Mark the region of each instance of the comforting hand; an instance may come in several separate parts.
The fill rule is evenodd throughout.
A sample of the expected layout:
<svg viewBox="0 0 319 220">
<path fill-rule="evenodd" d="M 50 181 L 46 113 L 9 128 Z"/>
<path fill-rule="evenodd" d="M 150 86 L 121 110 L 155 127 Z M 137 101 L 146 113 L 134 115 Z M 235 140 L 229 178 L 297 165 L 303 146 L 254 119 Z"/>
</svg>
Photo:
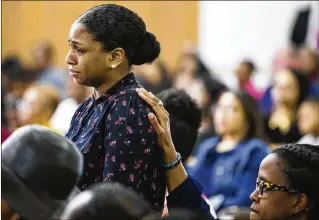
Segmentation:
<svg viewBox="0 0 319 220">
<path fill-rule="evenodd" d="M 150 122 L 158 136 L 158 142 L 159 146 L 163 149 L 164 153 L 163 158 L 163 162 L 168 163 L 172 162 L 172 161 L 176 160 L 176 153 L 173 142 L 171 137 L 169 117 L 169 114 L 164 107 L 162 102 L 156 96 L 144 89 L 139 89 L 139 87 L 136 91 L 142 99 L 146 101 L 153 109 L 154 110 L 156 115 L 152 114 L 154 113 L 149 113 L 148 116 Z"/>
</svg>

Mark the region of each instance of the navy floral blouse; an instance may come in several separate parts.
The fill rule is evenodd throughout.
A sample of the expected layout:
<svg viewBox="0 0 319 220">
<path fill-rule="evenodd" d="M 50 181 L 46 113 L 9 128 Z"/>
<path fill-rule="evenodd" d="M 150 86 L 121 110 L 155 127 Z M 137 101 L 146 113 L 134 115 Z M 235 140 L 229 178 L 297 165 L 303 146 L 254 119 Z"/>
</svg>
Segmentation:
<svg viewBox="0 0 319 220">
<path fill-rule="evenodd" d="M 95 100 L 93 95 L 84 102 L 76 111 L 72 119 L 70 128 L 66 136 L 75 143 L 84 156 L 84 173 L 79 182 L 79 187 L 83 190 L 95 182 L 110 181 L 118 182 L 127 186 L 138 192 L 142 197 L 150 202 L 155 210 L 161 211 L 164 204 L 165 188 L 165 174 L 163 168 L 160 168 L 160 147 L 157 145 L 156 134 L 149 122 L 147 115 L 151 107 L 139 97 L 135 89 L 141 86 L 135 78 L 134 74 L 130 73 L 106 92 L 103 96 Z"/>
</svg>

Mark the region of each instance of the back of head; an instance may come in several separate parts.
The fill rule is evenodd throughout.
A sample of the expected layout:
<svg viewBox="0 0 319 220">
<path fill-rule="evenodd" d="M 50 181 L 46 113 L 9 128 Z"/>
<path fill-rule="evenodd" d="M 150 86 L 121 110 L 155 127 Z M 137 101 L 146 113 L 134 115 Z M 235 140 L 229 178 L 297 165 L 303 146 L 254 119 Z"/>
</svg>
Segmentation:
<svg viewBox="0 0 319 220">
<path fill-rule="evenodd" d="M 50 85 L 35 85 L 31 87 L 27 90 L 33 90 L 37 91 L 38 94 L 41 94 L 42 98 L 43 109 L 44 107 L 45 109 L 45 111 L 49 111 L 50 112 L 49 116 L 50 118 L 55 111 L 60 101 L 60 96 L 58 90 L 54 87 Z"/>
<path fill-rule="evenodd" d="M 87 31 L 95 37 L 95 39 L 103 44 L 106 51 L 110 51 L 116 48 L 121 48 L 124 50 L 130 65 L 140 65 L 146 63 L 150 63 L 158 57 L 160 53 L 160 45 L 153 34 L 147 31 L 144 21 L 134 12 L 122 6 L 113 4 L 104 4 L 93 7 L 85 12 L 78 18 L 77 22 L 85 25 Z"/>
<path fill-rule="evenodd" d="M 136 192 L 117 183 L 111 183 L 101 183 L 94 185 L 76 196 L 66 207 L 61 216 L 60 219 L 75 220 L 86 220 L 90 219 L 101 220 L 118 220 L 122 219 L 129 220 L 140 220 L 145 216 L 152 212 L 152 210 L 148 204 L 143 200 L 140 197 Z"/>
<path fill-rule="evenodd" d="M 41 126 L 35 125 L 25 126 L 17 130 L 3 143 L 2 150 L 2 165 L 1 169 L 2 175 L 2 197 L 9 205 L 13 209 L 21 215 L 29 219 L 48 219 L 62 204 L 63 200 L 67 199 L 74 189 L 77 180 L 82 173 L 82 166 L 83 161 L 82 156 L 73 143 L 64 137 L 57 134 Z"/>
<path fill-rule="evenodd" d="M 156 95 L 163 102 L 165 109 L 169 112 L 170 116 L 170 128 L 173 142 L 176 150 L 180 153 L 183 158 L 183 161 L 187 160 L 192 151 L 198 135 L 198 131 L 201 121 L 201 112 L 196 103 L 185 91 L 172 88 L 172 89 L 165 90 Z"/>
<path fill-rule="evenodd" d="M 281 146 L 273 151 L 279 157 L 283 164 L 283 171 L 288 181 L 290 187 L 298 191 L 307 195 L 308 199 L 308 204 L 307 208 L 309 209 L 308 214 L 308 219 L 314 220 L 319 218 L 319 192 L 318 188 L 319 184 L 319 146 L 314 145 L 300 144 L 289 144 Z"/>
</svg>

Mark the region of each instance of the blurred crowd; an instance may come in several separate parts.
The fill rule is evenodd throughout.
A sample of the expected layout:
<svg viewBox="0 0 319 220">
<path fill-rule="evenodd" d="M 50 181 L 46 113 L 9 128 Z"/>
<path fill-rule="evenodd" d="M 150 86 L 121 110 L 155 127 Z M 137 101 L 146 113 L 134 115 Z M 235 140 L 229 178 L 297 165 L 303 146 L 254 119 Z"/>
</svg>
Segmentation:
<svg viewBox="0 0 319 220">
<path fill-rule="evenodd" d="M 208 69 L 202 61 L 195 44 L 186 41 L 174 68 L 169 68 L 160 58 L 153 63 L 139 66 L 132 66 L 138 80 L 146 89 L 159 97 L 170 114 L 170 121 L 177 121 L 171 129 L 173 140 L 176 146 L 176 150 L 182 154 L 187 172 L 195 178 L 205 187 L 204 192 L 210 205 L 220 214 L 239 211 L 233 207 L 248 207 L 251 203 L 250 195 L 256 187 L 256 178 L 261 161 L 268 155 L 270 151 L 285 143 L 294 143 L 319 145 L 319 50 L 298 45 L 288 46 L 274 54 L 272 62 L 272 83 L 263 91 L 257 89 L 251 79 L 258 68 L 252 58 L 242 58 L 241 62 L 234 66 L 233 77 L 237 78 L 237 89 L 231 89 L 217 78 L 218 74 Z M 69 128 L 72 117 L 78 106 L 86 100 L 92 93 L 92 89 L 76 84 L 69 75 L 67 69 L 57 68 L 53 62 L 56 48 L 48 41 L 36 42 L 31 49 L 32 65 L 24 66 L 18 56 L 4 57 L 1 66 L 2 81 L 1 88 L 1 107 L 2 111 L 1 126 L 1 142 L 5 141 L 16 129 L 25 125 L 36 124 L 44 126 L 61 135 L 65 135 Z M 180 101 L 185 99 L 184 93 L 170 94 L 171 88 L 184 90 L 188 96 L 192 98 L 200 110 L 199 115 L 190 104 L 178 109 Z M 185 129 L 183 133 L 179 133 L 181 128 Z"/>
</svg>

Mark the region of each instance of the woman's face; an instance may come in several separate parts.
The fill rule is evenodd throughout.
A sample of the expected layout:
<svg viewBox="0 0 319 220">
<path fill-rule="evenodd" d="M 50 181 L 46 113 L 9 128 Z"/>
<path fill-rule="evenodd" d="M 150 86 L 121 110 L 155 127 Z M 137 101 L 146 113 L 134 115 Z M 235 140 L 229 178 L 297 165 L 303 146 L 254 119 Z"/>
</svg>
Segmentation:
<svg viewBox="0 0 319 220">
<path fill-rule="evenodd" d="M 294 76 L 290 71 L 285 69 L 286 70 L 279 71 L 274 77 L 274 86 L 272 90 L 272 94 L 275 104 L 290 106 L 292 106 L 296 105 L 298 100 L 299 94 L 299 88 L 297 80 Z"/>
<path fill-rule="evenodd" d="M 107 73 L 110 69 L 111 66 L 109 61 L 112 59 L 112 55 L 104 50 L 103 46 L 100 42 L 96 41 L 92 35 L 88 33 L 84 25 L 76 22 L 71 27 L 68 40 L 69 42 L 70 49 L 66 57 L 66 62 L 69 66 L 69 73 L 75 82 L 81 85 L 96 87 L 100 86 L 105 80 L 109 77 Z"/>
<path fill-rule="evenodd" d="M 246 119 L 245 117 L 243 107 L 240 102 L 239 100 L 233 93 L 229 92 L 224 92 L 219 99 L 215 108 L 214 117 L 214 124 L 216 131 L 219 135 L 231 134 L 235 134 L 241 131 L 245 125 L 246 127 L 247 125 Z"/>
<path fill-rule="evenodd" d="M 294 205 L 295 207 L 297 197 L 296 194 L 290 194 L 286 192 L 282 191 L 267 190 L 266 192 L 264 189 L 262 195 L 260 195 L 257 189 L 249 196 L 252 202 L 251 206 L 252 210 L 250 214 L 250 220 L 265 220 L 269 219 L 278 220 L 290 219 L 290 215 L 294 212 Z M 287 187 L 289 186 L 287 180 L 285 179 L 280 167 L 281 165 L 280 161 L 277 155 L 272 153 L 267 156 L 262 162 L 259 169 L 258 178 L 263 181 L 274 184 Z"/>
<path fill-rule="evenodd" d="M 298 114 L 299 118 L 298 122 L 298 126 L 302 133 L 306 134 L 310 134 L 315 133 L 318 131 L 319 127 L 319 103 L 305 102 L 300 106 Z"/>
</svg>

